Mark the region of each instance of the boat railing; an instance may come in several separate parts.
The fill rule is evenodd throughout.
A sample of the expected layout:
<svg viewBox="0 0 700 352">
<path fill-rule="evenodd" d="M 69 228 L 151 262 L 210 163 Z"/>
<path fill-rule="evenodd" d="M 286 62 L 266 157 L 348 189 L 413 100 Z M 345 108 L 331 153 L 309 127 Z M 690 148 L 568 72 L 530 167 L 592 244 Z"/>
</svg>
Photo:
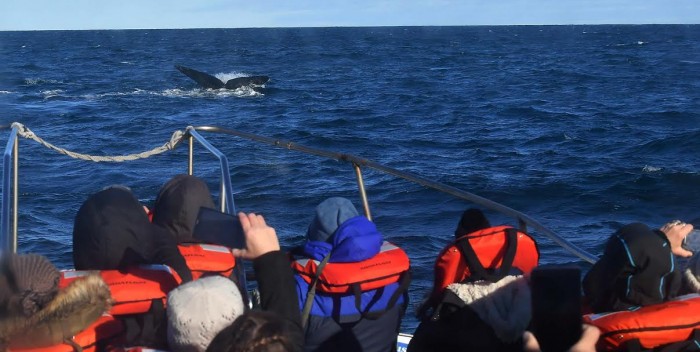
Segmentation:
<svg viewBox="0 0 700 352">
<path fill-rule="evenodd" d="M 227 157 L 190 126 L 184 132 L 180 131 L 173 133 L 171 139 L 162 146 L 146 152 L 123 156 L 94 156 L 77 153 L 56 146 L 43 140 L 23 125 L 18 123 L 13 123 L 11 132 L 3 155 L 2 210 L 0 224 L 0 253 L 17 251 L 18 227 L 19 155 L 19 136 L 32 139 L 45 146 L 60 153 L 68 155 L 74 158 L 99 162 L 120 162 L 145 158 L 174 149 L 180 142 L 187 138 L 189 142 L 189 153 L 188 174 L 193 175 L 193 150 L 195 140 L 218 159 L 220 171 L 220 211 L 235 215 L 235 207 L 233 198 L 229 165 Z M 236 258 L 237 264 L 234 268 L 234 272 L 242 288 L 246 288 L 246 279 L 245 272 L 239 258 Z M 244 300 L 248 303 L 247 290 L 241 290 Z"/>
<path fill-rule="evenodd" d="M 0 224 L 0 250 L 17 251 L 17 234 L 18 156 L 19 150 L 18 137 L 33 139 L 49 148 L 61 153 L 76 158 L 101 162 L 118 162 L 145 158 L 173 149 L 181 142 L 187 138 L 189 142 L 188 174 L 193 174 L 194 162 L 194 141 L 199 142 L 211 153 L 218 158 L 221 170 L 220 181 L 220 207 L 223 212 L 235 213 L 229 168 L 226 156 L 208 142 L 198 131 L 225 134 L 291 150 L 351 164 L 355 174 L 365 215 L 372 220 L 371 213 L 365 190 L 362 169 L 366 167 L 419 185 L 445 193 L 507 216 L 516 220 L 521 230 L 527 231 L 529 227 L 544 235 L 570 253 L 587 262 L 594 263 L 597 257 L 580 248 L 547 228 L 536 220 L 525 214 L 494 201 L 440 182 L 430 180 L 412 173 L 398 170 L 376 162 L 350 154 L 334 152 L 305 146 L 289 141 L 272 138 L 241 131 L 213 126 L 188 126 L 184 132 L 176 131 L 168 142 L 161 147 L 143 153 L 113 157 L 97 157 L 71 152 L 44 141 L 19 123 L 14 123 L 10 126 L 0 126 L 0 129 L 12 128 L 3 157 L 3 169 L 2 218 Z M 12 189 L 12 199 L 10 195 L 8 189 Z"/>
</svg>

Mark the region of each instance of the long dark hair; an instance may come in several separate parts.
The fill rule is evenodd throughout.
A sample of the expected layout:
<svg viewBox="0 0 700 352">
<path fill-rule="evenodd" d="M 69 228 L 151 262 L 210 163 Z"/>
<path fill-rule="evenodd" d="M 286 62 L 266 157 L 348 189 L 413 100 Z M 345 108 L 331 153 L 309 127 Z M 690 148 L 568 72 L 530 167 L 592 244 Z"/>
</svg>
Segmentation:
<svg viewBox="0 0 700 352">
<path fill-rule="evenodd" d="M 225 328 L 217 334 L 208 347 L 207 352 L 221 351 L 236 352 L 290 352 L 295 351 L 294 345 L 291 341 L 290 336 L 290 332 L 291 324 L 274 313 L 256 310 L 250 310 L 236 319 L 231 325 Z"/>
</svg>

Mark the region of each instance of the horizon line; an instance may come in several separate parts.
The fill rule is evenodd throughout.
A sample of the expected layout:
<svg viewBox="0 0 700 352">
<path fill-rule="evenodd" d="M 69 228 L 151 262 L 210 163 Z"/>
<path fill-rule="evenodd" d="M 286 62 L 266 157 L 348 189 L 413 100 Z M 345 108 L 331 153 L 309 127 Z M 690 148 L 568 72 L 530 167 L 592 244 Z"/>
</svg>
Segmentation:
<svg viewBox="0 0 700 352">
<path fill-rule="evenodd" d="M 380 25 L 332 26 L 280 26 L 274 27 L 270 26 L 252 27 L 183 27 L 151 28 L 144 27 L 136 28 L 110 28 L 60 29 L 0 29 L 0 32 L 26 32 L 49 31 L 90 31 L 94 30 L 98 31 L 119 30 L 176 30 L 199 29 L 292 29 L 296 28 L 301 29 L 310 29 L 314 28 L 318 29 L 327 28 L 399 28 L 422 27 L 494 27 L 517 26 L 641 26 L 668 25 L 689 26 L 700 25 L 700 23 L 572 23 L 570 24 L 482 24 L 446 25 Z"/>
</svg>

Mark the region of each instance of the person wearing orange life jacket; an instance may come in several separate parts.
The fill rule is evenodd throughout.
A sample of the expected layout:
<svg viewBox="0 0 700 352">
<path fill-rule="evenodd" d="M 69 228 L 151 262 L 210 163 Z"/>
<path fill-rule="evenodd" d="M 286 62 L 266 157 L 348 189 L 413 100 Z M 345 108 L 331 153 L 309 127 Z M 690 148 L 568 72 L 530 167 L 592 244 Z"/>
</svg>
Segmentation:
<svg viewBox="0 0 700 352">
<path fill-rule="evenodd" d="M 152 213 L 152 223 L 163 228 L 177 241 L 179 250 L 185 259 L 188 266 L 192 272 L 194 279 L 215 274 L 219 274 L 226 277 L 235 278 L 232 273 L 236 263 L 229 248 L 215 244 L 207 244 L 193 235 L 200 208 L 216 209 L 211 193 L 206 183 L 201 179 L 195 176 L 184 174 L 179 174 L 167 181 L 160 189 L 153 206 Z"/>
<path fill-rule="evenodd" d="M 144 264 L 165 264 L 177 273 L 182 282 L 192 281 L 192 274 L 179 250 L 175 241 L 165 230 L 151 223 L 140 202 L 128 188 L 123 186 L 111 186 L 90 196 L 81 206 L 76 215 L 73 231 L 73 252 L 74 266 L 76 270 L 118 270 L 128 272 Z M 150 305 L 149 311 L 133 315 L 117 317 L 129 327 L 127 339 L 130 344 L 161 348 L 166 344 L 166 316 L 162 304 Z M 128 286 L 121 286 L 125 291 Z"/>
<path fill-rule="evenodd" d="M 644 223 L 633 223 L 623 226 L 610 236 L 602 256 L 585 275 L 583 281 L 584 302 L 592 313 L 584 316 L 584 322 L 594 325 L 602 331 L 597 348 L 604 350 L 666 349 L 676 351 L 697 350 L 696 312 L 700 309 L 700 302 L 696 295 L 679 295 L 681 287 L 681 274 L 675 257 L 690 257 L 693 253 L 683 247 L 683 242 L 693 229 L 692 225 L 677 220 L 666 224 L 659 229 L 652 229 Z"/>
<path fill-rule="evenodd" d="M 436 260 L 434 286 L 429 296 L 419 309 L 418 314 L 421 321 L 408 346 L 408 352 L 465 350 L 484 351 L 522 351 L 522 335 L 530 321 L 530 296 L 528 283 L 523 274 L 529 273 L 537 264 L 539 256 L 536 244 L 530 236 L 509 226 L 492 226 L 481 210 L 472 208 L 463 212 L 455 232 L 455 239 L 443 249 Z"/>
<path fill-rule="evenodd" d="M 307 242 L 295 251 L 299 258 L 292 263 L 293 267 L 306 338 L 305 351 L 361 351 L 378 352 L 394 350 L 401 320 L 408 302 L 407 287 L 410 280 L 408 258 L 403 251 L 389 243 L 383 241 L 383 237 L 374 224 L 364 216 L 360 216 L 350 200 L 339 197 L 333 197 L 325 200 L 317 206 L 315 216 L 307 231 Z M 381 287 L 365 286 L 360 283 L 344 284 L 353 276 L 360 276 L 373 269 L 378 270 L 364 279 L 369 281 L 383 277 L 390 277 L 389 281 L 378 283 Z"/>
</svg>

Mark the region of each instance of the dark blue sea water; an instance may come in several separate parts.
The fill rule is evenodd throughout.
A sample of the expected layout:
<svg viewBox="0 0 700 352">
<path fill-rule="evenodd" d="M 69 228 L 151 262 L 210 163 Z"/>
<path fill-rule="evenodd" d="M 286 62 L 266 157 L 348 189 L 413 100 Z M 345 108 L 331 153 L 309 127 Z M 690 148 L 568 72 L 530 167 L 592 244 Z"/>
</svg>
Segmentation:
<svg viewBox="0 0 700 352">
<path fill-rule="evenodd" d="M 550 26 L 222 29 L 96 31 L 0 32 L 0 125 L 20 121 L 48 141 L 68 149 L 94 155 L 121 155 L 145 151 L 165 143 L 174 131 L 190 125 L 214 125 L 292 141 L 308 146 L 353 154 L 481 195 L 531 216 L 556 233 L 591 253 L 600 254 L 605 240 L 618 226 L 637 220 L 656 227 L 673 218 L 691 221 L 700 216 L 700 25 L 641 26 Z M 99 164 L 74 161 L 23 139 L 20 144 L 20 251 L 44 253 L 61 268 L 71 267 L 71 221 L 81 202 L 90 194 L 113 182 L 129 185 L 146 204 L 153 201 L 159 187 L 172 175 L 187 171 L 186 145 L 166 155 L 124 164 Z M 230 158 L 236 208 L 262 212 L 278 232 L 285 247 L 301 242 L 316 205 L 327 196 L 346 196 L 361 206 L 351 165 L 255 144 L 228 136 L 203 133 Z M 412 313 L 431 283 L 433 258 L 451 237 L 460 214 L 470 203 L 366 169 L 365 181 L 374 220 L 387 238 L 403 246 L 411 256 L 414 273 L 410 310 L 403 329 L 410 332 L 416 323 Z M 250 90 L 204 91 L 173 67 L 177 63 L 226 78 L 263 74 L 272 77 L 263 95 Z M 536 233 L 544 263 L 561 262 L 588 265 Z M 217 190 L 218 174 L 213 157 L 198 153 L 194 171 Z M 495 224 L 509 219 L 489 213 Z"/>
</svg>

